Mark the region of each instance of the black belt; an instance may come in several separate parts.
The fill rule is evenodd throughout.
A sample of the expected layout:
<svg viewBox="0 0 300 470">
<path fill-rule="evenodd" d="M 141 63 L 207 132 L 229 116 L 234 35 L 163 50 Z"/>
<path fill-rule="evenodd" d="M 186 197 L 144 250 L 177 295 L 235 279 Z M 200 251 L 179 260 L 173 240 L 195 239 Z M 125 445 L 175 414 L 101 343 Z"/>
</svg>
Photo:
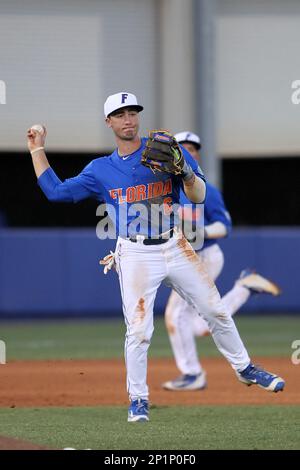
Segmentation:
<svg viewBox="0 0 300 470">
<path fill-rule="evenodd" d="M 165 243 L 171 238 L 173 237 L 174 233 L 174 229 L 171 229 L 169 233 L 168 231 L 168 238 L 146 238 L 141 242 L 145 245 L 157 245 Z M 135 243 L 138 242 L 138 239 L 134 238 L 127 238 L 127 240 L 131 240 L 130 241 Z"/>
</svg>

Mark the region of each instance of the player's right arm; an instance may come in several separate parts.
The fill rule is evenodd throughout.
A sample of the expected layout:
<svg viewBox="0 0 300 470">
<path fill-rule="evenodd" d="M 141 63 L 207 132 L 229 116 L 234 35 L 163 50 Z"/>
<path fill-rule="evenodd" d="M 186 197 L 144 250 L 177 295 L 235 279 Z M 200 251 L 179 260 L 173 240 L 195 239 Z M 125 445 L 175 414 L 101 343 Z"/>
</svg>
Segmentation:
<svg viewBox="0 0 300 470">
<path fill-rule="evenodd" d="M 34 168 L 38 181 L 38 183 L 48 200 L 55 202 L 76 202 L 90 197 L 101 198 L 99 187 L 96 183 L 92 169 L 92 164 L 89 164 L 78 176 L 66 180 L 62 182 L 51 167 L 46 156 L 44 148 L 46 132 L 42 135 L 33 129 L 29 129 L 27 133 L 27 140 L 28 148 L 31 154 Z"/>
<path fill-rule="evenodd" d="M 31 154 L 34 168 L 37 178 L 39 178 L 43 172 L 47 170 L 50 166 L 44 150 L 45 141 L 47 133 L 45 128 L 44 134 L 42 134 L 37 131 L 33 129 L 29 129 L 27 132 L 27 142 L 28 148 Z"/>
</svg>

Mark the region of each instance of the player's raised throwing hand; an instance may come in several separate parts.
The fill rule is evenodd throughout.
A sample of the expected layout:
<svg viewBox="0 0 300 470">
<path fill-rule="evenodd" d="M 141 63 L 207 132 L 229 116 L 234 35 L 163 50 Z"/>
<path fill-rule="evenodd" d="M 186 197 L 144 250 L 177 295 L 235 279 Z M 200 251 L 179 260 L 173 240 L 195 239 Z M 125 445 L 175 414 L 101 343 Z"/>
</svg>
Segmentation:
<svg viewBox="0 0 300 470">
<path fill-rule="evenodd" d="M 41 125 L 33 125 L 27 132 L 27 142 L 29 151 L 31 152 L 41 147 L 44 147 L 46 135 L 47 135 L 47 132 L 45 127 Z"/>
<path fill-rule="evenodd" d="M 50 167 L 49 163 L 45 154 L 44 148 L 47 132 L 45 127 L 39 124 L 37 124 L 28 129 L 27 134 L 27 142 L 28 148 L 31 154 L 34 168 L 37 178 L 38 178 Z"/>
</svg>

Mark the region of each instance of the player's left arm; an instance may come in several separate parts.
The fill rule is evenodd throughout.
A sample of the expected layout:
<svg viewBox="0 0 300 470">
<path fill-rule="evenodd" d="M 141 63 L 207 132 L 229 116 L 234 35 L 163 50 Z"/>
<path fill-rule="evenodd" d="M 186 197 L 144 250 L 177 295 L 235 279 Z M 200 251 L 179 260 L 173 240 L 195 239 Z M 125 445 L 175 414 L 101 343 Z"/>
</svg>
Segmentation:
<svg viewBox="0 0 300 470">
<path fill-rule="evenodd" d="M 191 202 L 198 203 L 202 203 L 205 201 L 206 193 L 206 189 L 205 178 L 201 169 L 195 160 L 183 146 L 180 146 L 185 160 L 185 164 L 183 170 L 183 178 L 182 176 L 183 189 L 186 195 Z"/>
<path fill-rule="evenodd" d="M 208 222 L 205 226 L 204 230 L 204 234 L 205 238 L 210 239 L 216 239 L 223 238 L 227 236 L 231 230 L 232 226 L 231 218 L 229 213 L 226 207 L 221 193 L 215 188 L 209 192 L 209 196 L 207 199 L 205 209 Z"/>
<path fill-rule="evenodd" d="M 207 239 L 217 239 L 226 237 L 228 234 L 227 226 L 223 223 L 218 221 L 205 226 L 204 229 L 204 237 Z"/>
</svg>

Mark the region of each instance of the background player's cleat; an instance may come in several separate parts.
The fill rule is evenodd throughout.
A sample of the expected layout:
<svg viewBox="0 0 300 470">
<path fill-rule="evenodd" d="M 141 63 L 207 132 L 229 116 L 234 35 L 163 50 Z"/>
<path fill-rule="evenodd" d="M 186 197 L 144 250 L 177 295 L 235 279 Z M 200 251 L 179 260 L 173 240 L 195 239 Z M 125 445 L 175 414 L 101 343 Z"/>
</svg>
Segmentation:
<svg viewBox="0 0 300 470">
<path fill-rule="evenodd" d="M 276 284 L 260 275 L 253 270 L 247 269 L 242 271 L 240 276 L 236 283 L 239 285 L 247 288 L 253 293 L 264 293 L 273 295 L 277 296 L 281 294 L 281 290 Z"/>
<path fill-rule="evenodd" d="M 262 388 L 268 391 L 274 392 L 283 391 L 285 385 L 285 381 L 282 378 L 264 370 L 262 368 L 258 367 L 251 363 L 250 363 L 248 367 L 243 371 L 239 373 L 237 372 L 238 379 L 243 383 L 249 386 L 253 384 L 257 385 Z"/>
<path fill-rule="evenodd" d="M 139 398 L 139 399 L 131 401 L 131 403 L 128 410 L 128 422 L 144 422 L 149 421 L 149 404 L 148 400 L 143 399 Z"/>
<path fill-rule="evenodd" d="M 207 387 L 206 377 L 206 373 L 203 371 L 202 373 L 195 375 L 188 375 L 188 374 L 181 376 L 174 380 L 166 382 L 162 385 L 164 389 L 168 390 L 177 391 L 185 391 L 202 390 Z"/>
</svg>

